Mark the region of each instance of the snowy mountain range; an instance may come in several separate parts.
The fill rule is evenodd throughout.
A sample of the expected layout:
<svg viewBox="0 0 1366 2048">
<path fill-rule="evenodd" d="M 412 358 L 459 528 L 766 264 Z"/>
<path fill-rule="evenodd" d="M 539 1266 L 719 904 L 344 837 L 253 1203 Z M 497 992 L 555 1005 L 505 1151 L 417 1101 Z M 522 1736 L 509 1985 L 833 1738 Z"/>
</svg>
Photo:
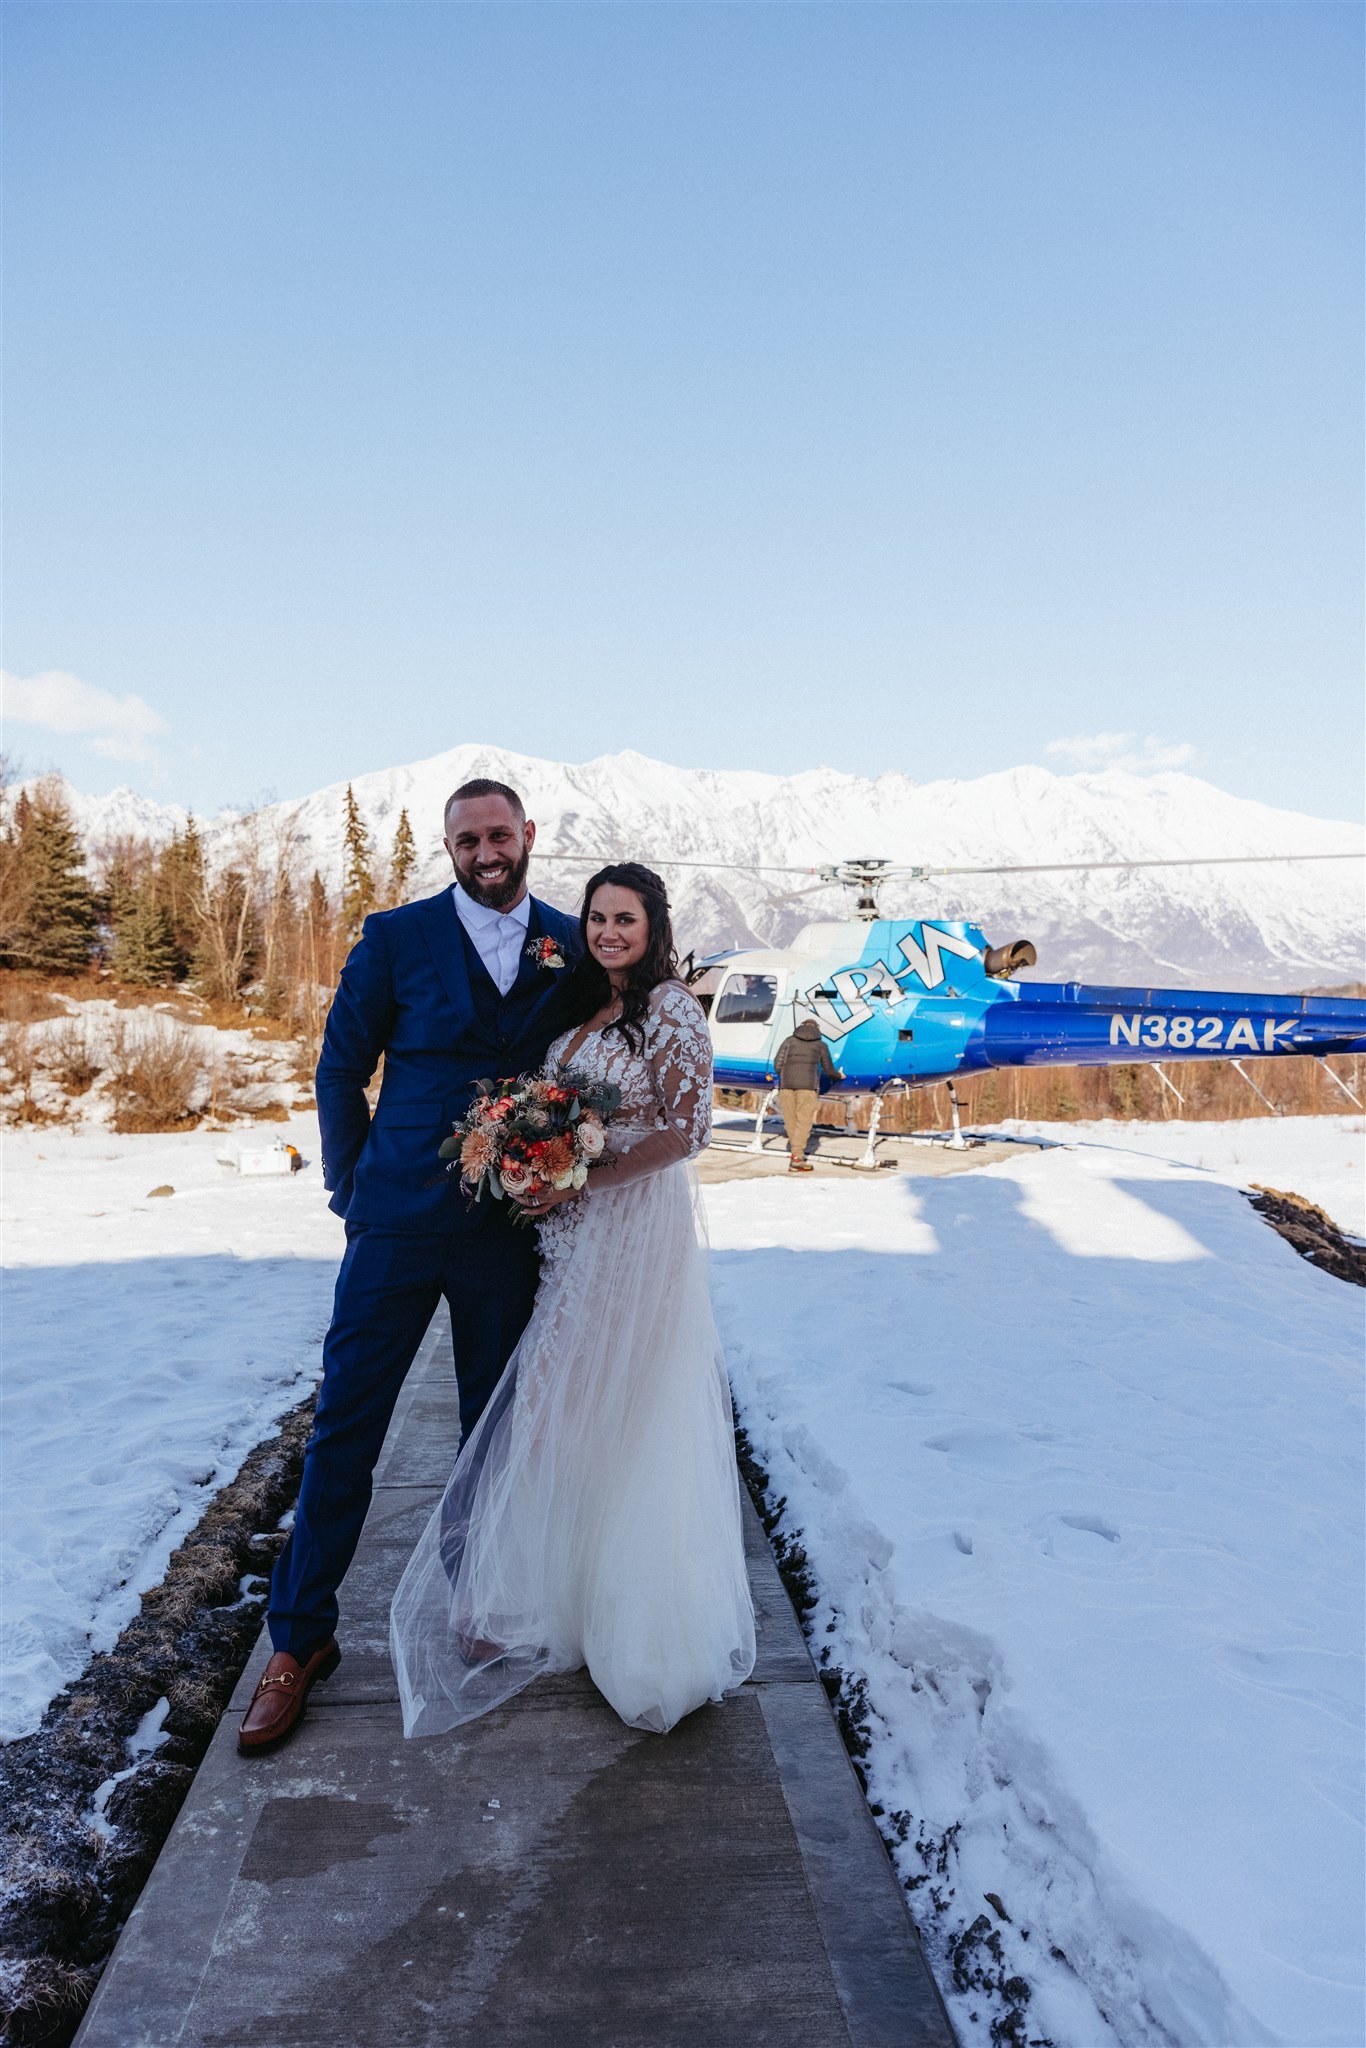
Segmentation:
<svg viewBox="0 0 1366 2048">
<path fill-rule="evenodd" d="M 567 908 L 600 858 L 640 858 L 667 870 L 681 945 L 699 953 L 752 943 L 783 944 L 808 921 L 850 915 L 853 901 L 843 889 L 783 872 L 850 857 L 963 865 L 1360 851 L 1363 828 L 1271 809 L 1179 772 L 1142 776 L 1120 771 L 1062 776 L 1032 765 L 974 779 L 918 783 L 897 771 L 866 779 L 819 767 L 788 778 L 759 772 L 680 769 L 628 751 L 579 764 L 550 762 L 483 745 L 463 745 L 419 763 L 353 777 L 354 792 L 383 864 L 402 808 L 407 809 L 421 857 L 414 894 L 436 889 L 450 873 L 440 834 L 444 799 L 463 780 L 486 774 L 519 788 L 539 829 L 532 885 Z M 970 877 L 888 884 L 881 895 L 885 914 L 971 917 L 996 942 L 1024 935 L 1039 947 L 1037 978 L 1286 990 L 1365 979 L 1362 863 L 1343 862 Z M 345 784 L 335 784 L 298 801 L 272 804 L 249 819 L 227 812 L 202 828 L 214 861 L 241 854 L 248 835 L 267 850 L 288 834 L 305 877 L 315 865 L 332 888 L 339 882 Z M 92 852 L 118 834 L 164 842 L 187 814 L 123 789 L 97 799 L 67 791 Z M 668 869 L 669 861 L 717 864 Z"/>
</svg>

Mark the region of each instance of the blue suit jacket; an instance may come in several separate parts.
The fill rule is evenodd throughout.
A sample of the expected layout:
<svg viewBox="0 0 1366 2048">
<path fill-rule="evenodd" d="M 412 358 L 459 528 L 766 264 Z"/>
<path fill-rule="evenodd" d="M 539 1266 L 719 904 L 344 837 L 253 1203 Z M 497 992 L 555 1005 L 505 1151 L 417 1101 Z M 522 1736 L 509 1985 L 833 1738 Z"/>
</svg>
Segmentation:
<svg viewBox="0 0 1366 2048">
<path fill-rule="evenodd" d="M 565 986 L 581 950 L 576 920 L 532 898 L 528 939 L 546 933 L 558 940 L 566 965 L 557 971 L 526 964 L 507 1000 L 475 1004 L 465 942 L 450 888 L 439 895 L 369 916 L 344 968 L 327 1023 L 315 1080 L 325 1184 L 332 1194 L 330 1207 L 349 1222 L 421 1233 L 480 1226 L 489 1219 L 487 1202 L 472 1212 L 454 1174 L 447 1174 L 438 1158 L 439 1146 L 467 1109 L 476 1079 L 534 1071 L 542 1064 L 550 1042 L 567 1026 Z M 385 1071 L 373 1121 L 364 1092 L 383 1053 Z"/>
</svg>

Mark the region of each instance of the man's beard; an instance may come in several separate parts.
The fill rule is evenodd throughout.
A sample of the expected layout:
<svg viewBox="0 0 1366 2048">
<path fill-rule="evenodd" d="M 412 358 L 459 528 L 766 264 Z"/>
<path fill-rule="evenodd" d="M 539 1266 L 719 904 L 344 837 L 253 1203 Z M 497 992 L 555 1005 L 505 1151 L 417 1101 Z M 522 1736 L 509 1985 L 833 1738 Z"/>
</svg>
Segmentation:
<svg viewBox="0 0 1366 2048">
<path fill-rule="evenodd" d="M 481 880 L 475 873 L 473 863 L 468 870 L 457 865 L 456 872 L 461 886 L 474 901 L 482 906 L 499 910 L 505 909 L 517 899 L 525 882 L 529 867 L 530 849 L 523 845 L 520 855 L 510 866 L 506 875 L 502 880 L 492 883 Z"/>
</svg>

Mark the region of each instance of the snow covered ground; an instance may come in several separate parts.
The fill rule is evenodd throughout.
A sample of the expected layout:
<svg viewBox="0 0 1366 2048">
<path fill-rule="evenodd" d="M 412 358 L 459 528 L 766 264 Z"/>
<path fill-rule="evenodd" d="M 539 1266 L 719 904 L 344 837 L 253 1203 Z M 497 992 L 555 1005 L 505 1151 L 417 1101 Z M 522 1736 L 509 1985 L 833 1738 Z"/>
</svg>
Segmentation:
<svg viewBox="0 0 1366 2048">
<path fill-rule="evenodd" d="M 114 1641 L 214 1493 L 315 1378 L 343 1234 L 321 1188 L 315 1119 L 302 1113 L 288 1125 L 239 1126 L 231 1141 L 262 1146 L 292 1138 L 311 1164 L 286 1179 L 241 1179 L 214 1160 L 225 1139 L 204 1131 L 167 1137 L 117 1137 L 100 1128 L 11 1130 L 4 1133 L 3 1484 L 3 1685 L 0 1732 L 7 1739 L 35 1728 L 50 1697 Z M 170 1184 L 175 1194 L 150 1198 L 152 1188 Z"/>
<path fill-rule="evenodd" d="M 820 1589 L 816 1640 L 869 1688 L 872 1796 L 911 1822 L 896 1855 L 915 1891 L 942 1977 L 950 1938 L 987 1912 L 1013 1968 L 1033 1986 L 1026 2038 L 1069 2048 L 1360 2044 L 1360 1822 L 1361 1292 L 1308 1267 L 1225 1183 L 1266 1182 L 1316 1198 L 1347 1228 L 1363 1227 L 1361 1119 L 1280 1120 L 1254 1124 L 1052 1127 L 1070 1145 L 945 1178 L 776 1179 L 709 1187 L 717 1302 L 743 1419 L 808 1548 Z M 5 1133 L 5 1732 L 32 1728 L 51 1694 L 116 1634 L 211 1496 L 315 1376 L 342 1235 L 322 1192 L 312 1116 L 238 1132 L 239 1140 L 293 1138 L 310 1164 L 290 1180 L 241 1180 L 216 1164 L 217 1136 L 118 1137 L 98 1128 Z M 965 2042 L 984 2044 L 1001 2001 L 985 1994 L 954 2005 Z"/>
<path fill-rule="evenodd" d="M 1088 1123 L 1006 1122 L 998 1128 L 1002 1133 L 1038 1136 L 1066 1144 L 1122 1150 L 1198 1168 L 1232 1186 L 1245 1188 L 1254 1183 L 1301 1195 L 1319 1205 L 1348 1234 L 1366 1239 L 1366 1121 L 1360 1114 L 1335 1117 L 1290 1116 L 1218 1123 L 1178 1121 L 1147 1123 L 1106 1120 Z"/>
<path fill-rule="evenodd" d="M 196 1019 L 183 1000 L 168 999 L 120 1006 L 111 999 L 79 999 L 52 991 L 63 1013 L 31 1024 L 25 1034 L 34 1062 L 30 1093 L 39 1111 L 71 1128 L 108 1128 L 115 1107 L 111 1054 L 120 1038 L 131 1048 L 170 1041 L 191 1051 L 198 1070 L 190 1092 L 190 1109 L 205 1114 L 215 1107 L 224 1115 L 249 1117 L 273 1104 L 283 1108 L 299 1095 L 298 1046 L 292 1041 L 259 1036 L 250 1028 L 227 1029 Z M 98 1071 L 85 1092 L 72 1096 L 60 1073 L 59 1046 L 73 1037 Z M 21 1096 L 11 1069 L 0 1073 L 0 1112 L 13 1119 Z"/>
<path fill-rule="evenodd" d="M 1223 1182 L 1260 1180 L 1315 1196 L 1347 1225 L 1361 1222 L 1361 1120 L 1207 1126 L 1056 1127 L 1077 1149 L 1031 1152 L 954 1178 L 766 1179 L 708 1188 L 717 1306 L 742 1418 L 817 1577 L 814 1642 L 868 1688 L 870 1797 L 909 1822 L 895 1854 L 945 1986 L 952 1941 L 982 1913 L 1000 1937 L 1004 1968 L 1033 1986 L 1024 2038 L 1071 2048 L 1362 2043 L 1362 1293 L 1309 1267 Z M 1004 2000 L 973 1992 L 952 2001 L 964 2041 L 985 2044 Z"/>
</svg>

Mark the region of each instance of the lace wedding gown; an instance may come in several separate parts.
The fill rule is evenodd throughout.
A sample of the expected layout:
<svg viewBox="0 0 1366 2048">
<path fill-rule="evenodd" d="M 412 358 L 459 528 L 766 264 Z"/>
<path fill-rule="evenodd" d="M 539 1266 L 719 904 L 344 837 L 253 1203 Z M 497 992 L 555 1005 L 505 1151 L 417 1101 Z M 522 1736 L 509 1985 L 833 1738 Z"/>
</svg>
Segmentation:
<svg viewBox="0 0 1366 2048">
<path fill-rule="evenodd" d="M 608 1129 L 608 1149 L 584 1192 L 541 1221 L 542 1276 L 532 1317 L 482 1417 L 462 1447 L 444 1497 L 410 1559 L 392 1604 L 391 1643 L 407 1736 L 434 1734 L 485 1713 L 542 1674 L 584 1667 L 624 1722 L 659 1732 L 750 1674 L 755 1654 L 753 1610 L 744 1560 L 728 1381 L 711 1312 L 693 1158 L 710 1135 L 711 1047 L 701 1006 L 680 984 L 655 989 L 639 1055 L 618 1031 L 591 1032 L 564 1062 L 578 1031 L 554 1041 L 545 1070 L 616 1083 L 623 1100 Z"/>
</svg>

